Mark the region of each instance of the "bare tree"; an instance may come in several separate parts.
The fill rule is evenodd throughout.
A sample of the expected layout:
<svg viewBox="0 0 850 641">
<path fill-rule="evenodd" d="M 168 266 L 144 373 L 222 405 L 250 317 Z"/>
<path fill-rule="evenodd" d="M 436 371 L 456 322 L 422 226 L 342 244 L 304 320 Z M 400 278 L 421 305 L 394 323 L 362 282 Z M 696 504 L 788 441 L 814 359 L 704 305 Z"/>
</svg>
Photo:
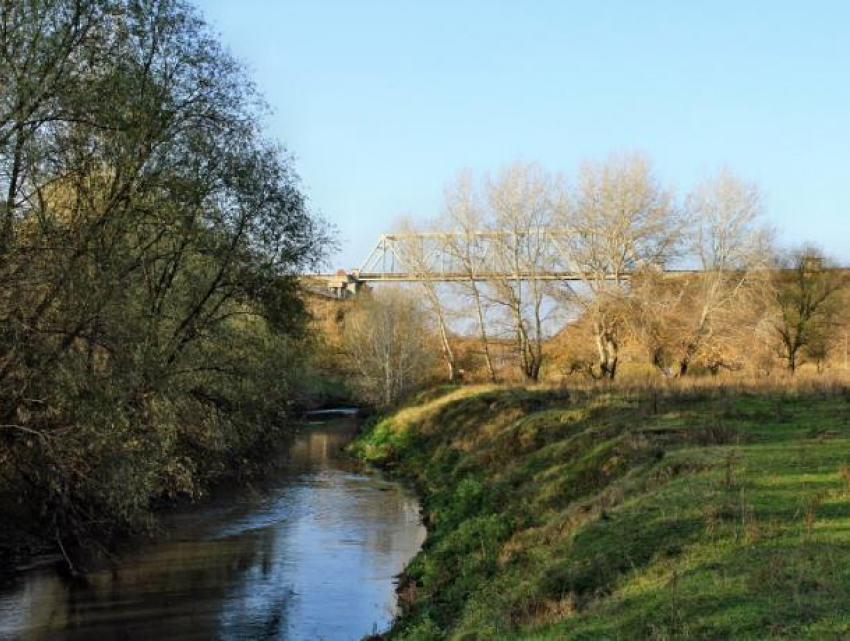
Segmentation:
<svg viewBox="0 0 850 641">
<path fill-rule="evenodd" d="M 435 262 L 440 260 L 445 249 L 439 233 L 426 238 L 410 219 L 401 219 L 395 227 L 398 234 L 394 244 L 394 249 L 400 260 L 411 274 L 415 275 L 419 282 L 429 311 L 433 316 L 436 323 L 443 357 L 447 370 L 448 381 L 454 382 L 458 379 L 459 370 L 450 335 L 447 308 L 440 294 Z"/>
<path fill-rule="evenodd" d="M 561 196 L 559 210 L 562 223 L 571 233 L 570 239 L 561 244 L 562 252 L 582 279 L 583 291 L 574 288 L 572 297 L 592 320 L 598 356 L 598 371 L 592 371 L 595 377 L 614 379 L 617 371 L 623 329 L 630 291 L 628 284 L 631 275 L 639 271 L 664 266 L 677 251 L 681 238 L 681 225 L 669 192 L 660 186 L 647 159 L 640 155 L 611 156 L 604 164 L 587 163 L 581 168 L 577 186 Z"/>
<path fill-rule="evenodd" d="M 762 207 L 758 188 L 753 184 L 740 180 L 724 169 L 702 182 L 687 199 L 685 210 L 688 222 L 684 237 L 686 252 L 700 273 L 669 276 L 657 271 L 645 274 L 635 282 L 633 288 L 639 313 L 633 317 L 638 323 L 655 365 L 667 372 L 674 363 L 678 377 L 686 375 L 692 362 L 699 357 L 710 368 L 722 366 L 723 362 L 717 360 L 725 333 L 736 320 L 735 310 L 747 301 L 746 289 L 759 285 L 769 251 L 770 233 L 759 221 Z"/>
<path fill-rule="evenodd" d="M 832 331 L 837 311 L 837 293 L 848 285 L 847 271 L 838 268 L 818 249 L 811 246 L 804 246 L 778 257 L 773 272 L 773 282 L 769 294 L 773 309 L 771 324 L 779 343 L 778 354 L 786 363 L 788 369 L 793 375 L 799 367 L 802 350 L 823 342 Z"/>
<path fill-rule="evenodd" d="M 445 190 L 444 218 L 449 226 L 456 232 L 448 246 L 449 251 L 456 261 L 466 280 L 460 284 L 462 295 L 473 302 L 478 336 L 486 365 L 489 379 L 495 382 L 496 376 L 490 349 L 486 317 L 485 297 L 480 279 L 481 272 L 486 269 L 486 256 L 480 233 L 486 227 L 486 213 L 478 197 L 472 176 L 469 172 L 463 172 Z"/>
<path fill-rule="evenodd" d="M 547 268 L 551 253 L 547 251 L 547 238 L 553 221 L 552 192 L 552 178 L 538 165 L 517 162 L 503 170 L 496 179 L 487 182 L 487 193 L 494 229 L 496 260 L 503 275 L 494 280 L 496 302 L 507 310 L 511 318 L 522 372 L 530 380 L 538 380 L 543 358 L 543 331 L 544 300 L 547 290 L 542 274 Z"/>
<path fill-rule="evenodd" d="M 419 305 L 417 300 L 400 288 L 375 292 L 371 297 L 359 298 L 355 308 L 346 316 L 344 334 L 345 345 L 355 377 L 355 382 L 364 399 L 378 406 L 391 407 L 400 401 L 406 394 L 420 386 L 427 380 L 433 360 L 427 339 L 430 333 L 426 313 Z"/>
</svg>

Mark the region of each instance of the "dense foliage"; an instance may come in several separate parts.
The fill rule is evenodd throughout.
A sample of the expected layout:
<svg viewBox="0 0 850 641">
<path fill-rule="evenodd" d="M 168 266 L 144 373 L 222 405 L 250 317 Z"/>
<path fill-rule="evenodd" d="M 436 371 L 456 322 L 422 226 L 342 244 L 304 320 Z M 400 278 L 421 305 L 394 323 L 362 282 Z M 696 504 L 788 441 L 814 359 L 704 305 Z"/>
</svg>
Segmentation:
<svg viewBox="0 0 850 641">
<path fill-rule="evenodd" d="M 262 104 L 240 66 L 222 49 L 194 10 L 181 0 L 24 0 L 0 5 L 0 447 L 0 522 L 52 538 L 76 539 L 93 531 L 106 534 L 135 526 L 156 497 L 197 494 L 210 479 L 238 471 L 283 422 L 292 394 L 292 378 L 305 314 L 297 296 L 295 274 L 318 261 L 327 239 L 322 226 L 308 211 L 288 156 L 261 135 Z"/>
</svg>

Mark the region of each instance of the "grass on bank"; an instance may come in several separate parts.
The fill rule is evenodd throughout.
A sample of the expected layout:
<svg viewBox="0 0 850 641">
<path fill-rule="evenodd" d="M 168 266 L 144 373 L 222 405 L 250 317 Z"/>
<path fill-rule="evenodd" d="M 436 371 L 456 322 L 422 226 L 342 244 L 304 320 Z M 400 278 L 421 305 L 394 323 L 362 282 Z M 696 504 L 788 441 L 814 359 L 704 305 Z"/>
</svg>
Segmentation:
<svg viewBox="0 0 850 641">
<path fill-rule="evenodd" d="M 421 492 L 429 535 L 423 550 L 410 565 L 400 588 L 406 611 L 390 636 L 405 639 L 488 639 L 846 638 L 850 627 L 850 393 L 846 388 L 801 387 L 792 391 L 728 389 L 581 391 L 489 387 L 458 389 L 420 400 L 375 424 L 352 447 L 359 456 L 411 479 Z"/>
</svg>

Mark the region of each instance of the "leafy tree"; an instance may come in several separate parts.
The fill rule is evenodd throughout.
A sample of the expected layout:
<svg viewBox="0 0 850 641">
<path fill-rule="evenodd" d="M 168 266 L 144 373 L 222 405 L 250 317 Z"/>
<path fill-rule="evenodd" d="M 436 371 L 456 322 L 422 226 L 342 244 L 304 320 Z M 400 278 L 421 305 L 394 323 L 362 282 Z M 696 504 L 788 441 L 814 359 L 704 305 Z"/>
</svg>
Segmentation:
<svg viewBox="0 0 850 641">
<path fill-rule="evenodd" d="M 771 324 L 779 343 L 778 352 L 792 374 L 797 370 L 803 350 L 807 348 L 817 351 L 833 330 L 837 311 L 837 295 L 848 283 L 845 270 L 839 269 L 816 248 L 809 246 L 804 246 L 777 258 L 772 285 L 769 294 L 772 308 Z"/>
<path fill-rule="evenodd" d="M 296 274 L 320 261 L 328 240 L 322 224 L 308 210 L 288 155 L 262 137 L 262 102 L 238 64 L 221 47 L 192 7 L 181 0 L 30 0 L 1 6 L 0 177 L 5 198 L 0 234 L 0 447 L 12 463 L 0 480 L 0 492 L 31 496 L 33 522 L 47 523 L 57 536 L 132 525 L 156 495 L 199 492 L 210 477 L 227 472 L 234 457 L 248 456 L 284 418 L 291 396 L 290 370 L 299 366 L 297 342 L 306 318 L 298 296 Z"/>
</svg>

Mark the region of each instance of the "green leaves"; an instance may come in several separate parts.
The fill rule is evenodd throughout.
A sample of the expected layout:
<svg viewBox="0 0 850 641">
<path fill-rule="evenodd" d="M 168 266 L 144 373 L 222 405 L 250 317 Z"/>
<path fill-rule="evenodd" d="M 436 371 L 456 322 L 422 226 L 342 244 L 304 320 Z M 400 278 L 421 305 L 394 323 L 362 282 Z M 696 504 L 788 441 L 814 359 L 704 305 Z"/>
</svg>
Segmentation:
<svg viewBox="0 0 850 641">
<path fill-rule="evenodd" d="M 5 200 L 0 222 L 0 424 L 20 424 L 32 431 L 6 431 L 0 441 L 0 459 L 14 463 L 1 483 L 21 486 L 65 527 L 81 535 L 135 524 L 154 497 L 198 493 L 205 482 L 228 471 L 228 458 L 245 457 L 274 435 L 285 419 L 304 346 L 298 345 L 306 319 L 293 275 L 322 260 L 328 237 L 321 222 L 309 211 L 288 154 L 262 137 L 262 102 L 240 66 L 223 49 L 195 11 L 183 0 L 48 0 L 44 2 L 4 3 L 0 14 L 0 166 L 0 190 Z M 42 434 L 34 448 L 26 448 L 23 435 Z"/>
</svg>

